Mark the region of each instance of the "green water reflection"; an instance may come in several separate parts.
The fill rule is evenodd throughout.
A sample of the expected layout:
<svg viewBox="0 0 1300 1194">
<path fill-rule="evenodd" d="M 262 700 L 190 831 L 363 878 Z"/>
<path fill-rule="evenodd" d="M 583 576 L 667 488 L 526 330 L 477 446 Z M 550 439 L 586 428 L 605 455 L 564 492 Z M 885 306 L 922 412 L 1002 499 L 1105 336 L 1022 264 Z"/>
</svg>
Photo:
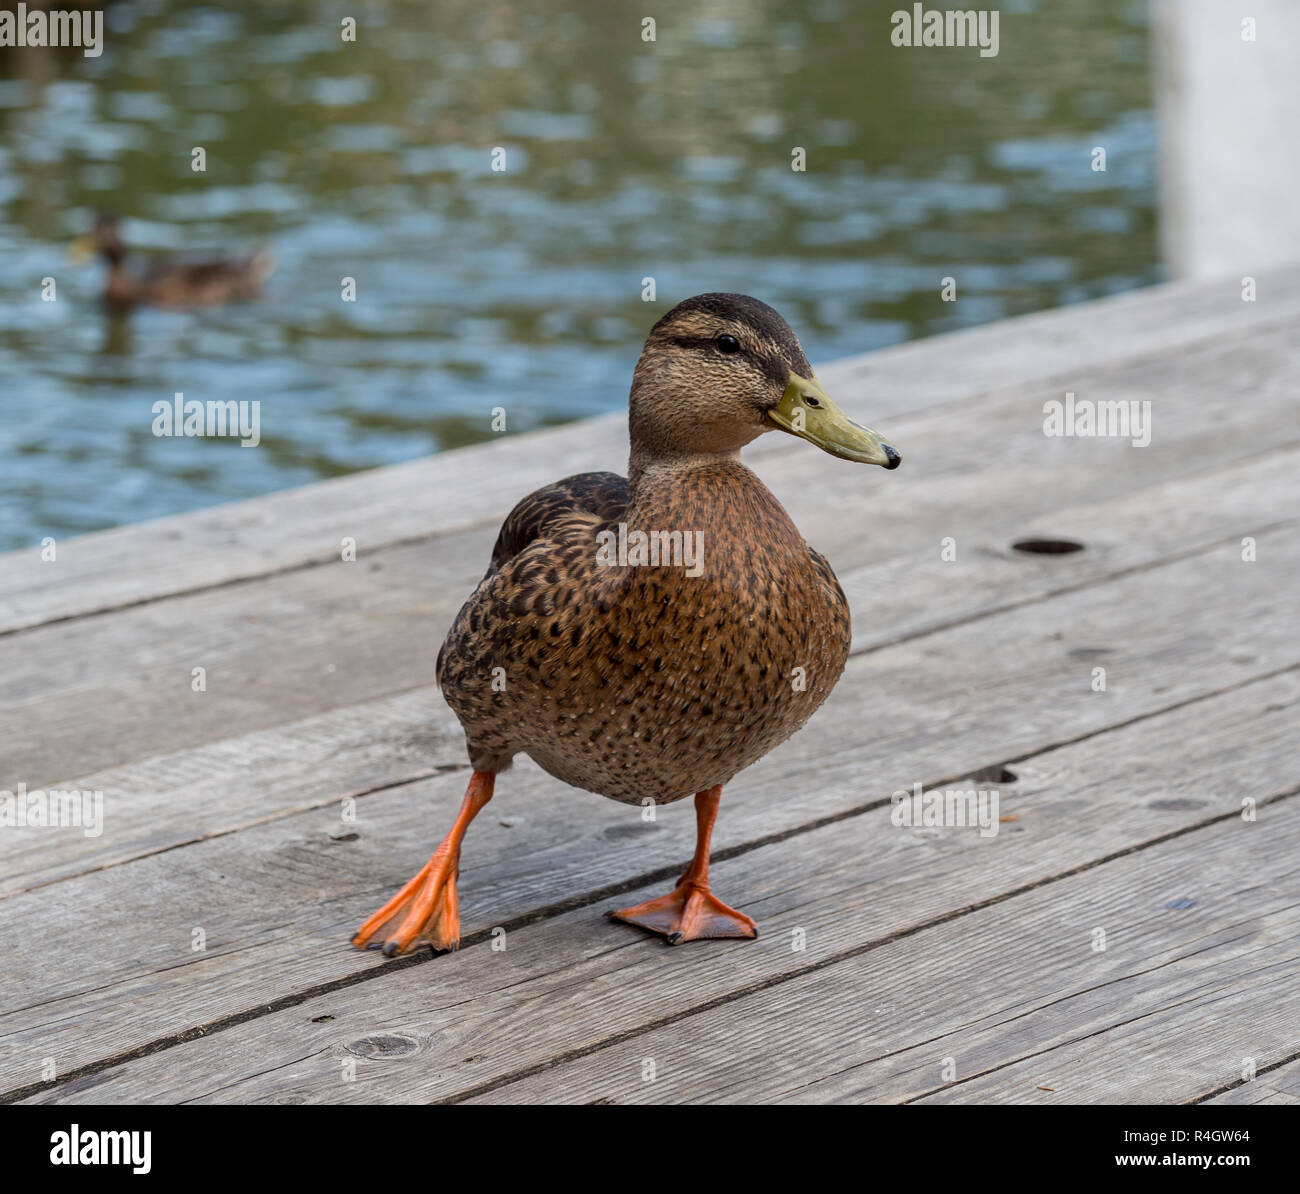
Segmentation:
<svg viewBox="0 0 1300 1194">
<path fill-rule="evenodd" d="M 796 327 L 813 362 L 1148 283 L 1158 279 L 1146 5 L 1087 0 L 1002 3 L 1000 55 L 890 46 L 890 3 L 658 3 L 656 42 L 642 41 L 641 9 L 605 1 L 204 6 L 159 1 L 108 5 L 104 53 L 0 49 L 0 549 L 238 498 L 489 438 L 491 408 L 505 406 L 511 433 L 620 407 L 645 329 L 677 299 L 704 289 L 746 290 L 778 306 Z M 153 250 L 270 243 L 280 264 L 258 304 L 196 312 L 141 311 L 114 323 L 96 305 L 101 269 L 71 267 L 64 250 L 98 207 L 122 212 L 132 242 Z M 153 437 L 151 404 L 178 391 L 197 399 L 259 398 L 263 444 Z M 339 38 L 342 17 L 360 20 L 356 43 Z M 939 301 L 944 276 L 958 280 L 958 302 Z M 1090 169 L 1092 146 L 1107 147 L 1107 172 Z M 207 173 L 190 171 L 193 146 L 207 149 Z M 342 277 L 356 279 L 357 302 L 340 301 Z M 53 276 L 59 300 L 41 302 L 41 279 Z M 807 172 L 790 170 L 793 147 L 806 149 Z M 658 302 L 641 301 L 644 277 L 655 278 Z M 490 170 L 495 146 L 506 149 L 507 171 Z"/>
</svg>

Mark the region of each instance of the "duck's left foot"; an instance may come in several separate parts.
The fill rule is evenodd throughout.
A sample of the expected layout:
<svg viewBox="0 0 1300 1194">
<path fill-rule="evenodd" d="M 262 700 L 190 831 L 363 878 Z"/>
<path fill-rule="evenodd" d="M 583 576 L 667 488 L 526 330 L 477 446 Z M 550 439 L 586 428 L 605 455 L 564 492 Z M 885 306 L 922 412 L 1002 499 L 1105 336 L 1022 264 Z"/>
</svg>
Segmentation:
<svg viewBox="0 0 1300 1194">
<path fill-rule="evenodd" d="M 387 958 L 408 953 L 419 946 L 427 945 L 437 952 L 459 948 L 460 926 L 456 886 L 461 846 L 468 825 L 493 795 L 494 773 L 473 771 L 457 820 L 430 860 L 388 903 L 365 922 L 351 940 L 358 949 L 379 948 Z"/>
<path fill-rule="evenodd" d="M 633 924 L 665 937 L 669 944 L 674 945 L 697 939 L 754 938 L 758 935 L 755 920 L 729 906 L 713 895 L 706 884 L 684 877 L 682 882 L 669 894 L 632 907 L 609 913 L 611 918 Z"/>
<path fill-rule="evenodd" d="M 440 850 L 420 872 L 402 888 L 396 896 L 364 923 L 352 939 L 352 944 L 359 949 L 379 949 L 387 958 L 409 953 L 419 946 L 429 945 L 436 953 L 459 949 L 460 929 L 456 883 L 459 860 L 458 852 Z"/>
</svg>

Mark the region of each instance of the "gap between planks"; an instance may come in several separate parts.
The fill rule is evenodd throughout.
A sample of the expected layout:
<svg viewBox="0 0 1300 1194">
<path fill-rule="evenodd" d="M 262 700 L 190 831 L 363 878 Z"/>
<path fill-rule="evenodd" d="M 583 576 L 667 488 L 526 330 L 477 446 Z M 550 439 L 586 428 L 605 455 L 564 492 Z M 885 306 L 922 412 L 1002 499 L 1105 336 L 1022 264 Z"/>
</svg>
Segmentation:
<svg viewBox="0 0 1300 1194">
<path fill-rule="evenodd" d="M 1241 1078 L 1218 1087 L 1188 1101 L 1189 1105 L 1207 1104 L 1245 1106 L 1266 1104 L 1289 1105 L 1300 1104 L 1300 1051 L 1271 1064 L 1257 1069 L 1255 1078 L 1251 1080 Z M 1261 1091 L 1255 1084 L 1267 1075 L 1275 1077 L 1267 1092 Z M 1257 1093 L 1262 1094 L 1260 1098 L 1246 1097 Z"/>
<path fill-rule="evenodd" d="M 805 533 L 838 565 L 860 626 L 905 628 L 958 613 L 969 592 L 984 601 L 1043 573 L 1043 566 L 989 541 L 1047 521 L 1045 506 L 1067 525 L 1087 513 L 1100 523 L 1086 526 L 1092 550 L 1051 564 L 1052 573 L 1088 572 L 1109 557 L 1142 558 L 1143 542 L 1155 542 L 1157 555 L 1202 533 L 1176 509 L 1163 517 L 1188 529 L 1175 538 L 1146 506 L 1180 499 L 1206 512 L 1205 525 L 1234 526 L 1233 513 L 1256 519 L 1288 507 L 1294 481 L 1258 450 L 1275 442 L 1277 413 L 1292 397 L 1282 381 L 1300 367 L 1300 346 L 1273 332 L 1252 342 L 1251 369 L 1242 369 L 1238 351 L 1190 353 L 1147 374 L 1094 377 L 1090 383 L 1110 394 L 1159 393 L 1171 427 L 1143 452 L 1105 441 L 1053 441 L 1045 456 L 1039 418 L 1028 411 L 1023 393 L 993 403 L 957 438 L 948 419 L 917 426 L 916 443 L 936 467 L 923 489 L 904 489 L 893 515 L 863 531 L 841 514 L 844 502 L 884 492 L 881 475 L 862 482 L 856 469 L 828 474 L 812 450 L 788 458 L 778 484 Z M 388 552 L 326 576 L 319 570 L 122 614 L 108 623 L 71 623 L 20 643 L 0 644 L 0 707 L 43 732 L 10 739 L 6 771 L 36 789 L 57 779 L 208 740 L 219 725 L 230 735 L 411 686 L 432 673 L 436 628 L 448 623 L 481 573 L 480 565 L 455 563 L 487 554 L 483 536 L 440 539 L 439 550 L 417 547 Z M 190 666 L 200 659 L 220 659 L 225 682 L 200 699 L 189 694 Z M 966 563 L 938 564 L 934 542 L 954 534 L 971 553 Z M 1262 477 L 1245 486 L 1222 469 L 1223 461 L 1270 478 L 1267 507 L 1259 505 Z M 95 720 L 105 701 L 114 701 L 123 725 L 107 736 Z M 1228 491 L 1218 494 L 1196 473 L 1211 472 Z M 155 681 L 169 674 L 182 699 Z M 256 627 L 244 621 L 252 607 L 262 616 Z M 68 766 L 59 757 L 76 750 L 82 757 Z M 1098 528 L 1124 526 L 1123 537 Z"/>
<path fill-rule="evenodd" d="M 962 917 L 937 918 L 923 930 L 932 939 L 919 947 L 916 968 L 898 969 L 904 951 L 889 948 L 915 933 L 897 934 L 870 947 L 840 951 L 824 981 L 778 999 L 766 998 L 767 992 L 827 966 L 808 966 L 742 992 L 738 998 L 720 998 L 660 1019 L 646 1030 L 623 1034 L 458 1091 L 437 1101 L 455 1103 L 479 1100 L 516 1086 L 516 1101 L 533 1102 L 558 1093 L 575 1102 L 608 1087 L 614 1075 L 632 1073 L 631 1058 L 689 1055 L 697 1069 L 678 1069 L 678 1085 L 671 1088 L 673 1101 L 726 1101 L 735 1084 L 733 1060 L 751 1029 L 780 1014 L 781 1046 L 759 1059 L 757 1080 L 748 1087 L 748 1097 L 783 1103 L 818 1088 L 818 1101 L 973 1102 L 965 1087 L 984 1084 L 980 1095 L 1003 1099 L 1032 1087 L 1036 1061 L 1076 1049 L 1087 1041 L 1104 1039 L 1117 1062 L 1115 1040 L 1129 1028 L 1196 1004 L 1212 1004 L 1224 998 L 1225 984 L 1210 974 L 1237 966 L 1239 957 L 1221 955 L 1226 946 L 1252 944 L 1270 917 L 1279 928 L 1266 950 L 1289 955 L 1271 963 L 1264 973 L 1284 966 L 1293 975 L 1297 959 L 1292 955 L 1300 905 L 1275 889 L 1271 909 L 1222 924 L 1227 911 L 1210 899 L 1198 900 L 1210 923 L 1155 928 L 1162 910 L 1148 906 L 1145 922 L 1137 922 L 1133 940 L 1124 942 L 1122 933 L 1112 945 L 1121 949 L 1111 971 L 1077 981 L 1067 962 L 1054 958 L 1054 967 L 1033 975 L 1023 994 L 1007 990 L 1007 975 L 1000 979 L 1001 1006 L 931 1013 L 927 1025 L 897 1044 L 883 1040 L 877 1023 L 871 1022 L 869 1054 L 838 1069 L 820 1068 L 844 1058 L 859 1030 L 859 1021 L 820 1008 L 839 1008 L 847 991 L 862 989 L 865 967 L 852 964 L 875 950 L 885 950 L 883 989 L 872 997 L 889 1007 L 909 1007 L 949 965 L 968 980 L 987 962 L 980 950 L 1001 957 L 1008 948 L 1025 950 L 1020 965 L 1037 956 L 1033 945 L 1021 945 L 1017 933 L 1059 924 L 1067 909 L 1075 909 L 1075 932 L 1106 917 L 1099 904 L 1078 894 L 1098 890 L 1091 876 L 1074 885 L 1069 880 L 1104 865 L 1120 868 L 1100 890 L 1129 910 L 1143 890 L 1126 858 L 1149 854 L 1154 858 L 1157 889 L 1209 849 L 1211 881 L 1235 883 L 1248 848 L 1222 838 L 1228 823 L 1241 818 L 1238 811 L 1204 824 L 1025 888 L 1020 915 L 1010 918 L 1017 927 L 998 934 L 999 921 L 978 915 L 1005 900 L 981 901 L 970 910 L 977 922 L 963 933 L 944 930 Z M 1263 846 L 1273 852 L 1262 872 L 1275 880 L 1288 871 L 1300 826 L 1294 790 L 1267 803 L 1283 807 L 1284 819 L 1268 831 Z M 994 1053 L 1000 1060 L 944 1082 L 928 1076 L 940 1058 Z M 1145 1006 L 1109 1000 L 1113 986 L 1142 987 L 1142 980 L 1156 975 L 1158 999 Z M 659 1101 L 643 1083 L 624 1081 L 623 1089 L 634 1092 L 628 1102 Z M 807 1076 L 791 1089 L 791 1048 L 798 1051 Z M 988 1078 L 1020 1070 L 1020 1083 L 988 1090 Z M 611 1055 L 605 1065 L 591 1059 L 651 1034 L 658 1038 Z M 1274 1003 L 1274 1040 L 1283 1038 L 1288 1015 Z M 1171 1078 L 1165 1073 L 1157 1082 L 1156 1097 L 1170 1097 Z M 1194 991 L 1162 995 L 1160 981 L 1167 987 L 1191 982 Z M 1188 834 L 1209 833 L 1207 845 L 1189 849 Z M 705 1021 L 690 1031 L 674 1032 L 678 1025 L 703 1014 Z M 1280 980 L 1273 976 L 1252 991 L 1256 998 Z M 953 957 L 958 942 L 979 942 Z M 1119 1091 L 1103 1087 L 1099 1092 L 1110 1102 Z M 1267 1063 L 1267 1071 L 1286 1063 L 1285 1055 Z M 563 1068 L 553 1083 L 535 1080 Z M 1210 887 L 1210 897 L 1239 891 Z M 1171 941 L 1180 932 L 1195 934 L 1191 940 Z M 1178 1074 L 1177 1078 L 1200 1082 L 1194 1073 Z M 1077 1084 L 1089 1078 L 1067 1073 Z M 936 1054 L 922 1052 L 943 1042 Z M 1071 1035 L 1077 1025 L 1091 1030 Z M 1127 1091 L 1141 1090 L 1140 1078 Z"/>
<path fill-rule="evenodd" d="M 1234 646 L 1249 645 L 1254 652 L 1289 649 L 1292 644 L 1285 634 L 1287 623 L 1275 621 L 1282 615 L 1275 607 L 1276 586 L 1268 587 L 1269 572 L 1265 569 L 1256 574 L 1257 565 L 1240 574 L 1245 590 L 1234 593 L 1231 586 L 1219 593 L 1218 601 L 1207 604 L 1195 589 L 1198 575 L 1204 571 L 1171 565 L 1169 576 L 1158 576 L 1159 584 L 1127 585 L 1117 583 L 1115 592 L 1106 591 L 1106 601 L 1098 601 L 1099 594 L 1090 594 L 1088 601 L 1068 600 L 1051 609 L 1051 616 L 1029 634 L 1036 639 L 1046 635 L 1051 626 L 1061 619 L 1072 620 L 1086 629 L 1092 619 L 1100 614 L 1110 617 L 1116 603 L 1137 609 L 1150 610 L 1154 604 L 1166 612 L 1148 625 L 1141 619 L 1137 627 L 1128 627 L 1129 648 L 1136 651 L 1138 643 L 1150 643 L 1160 662 L 1155 675 L 1148 677 L 1147 685 L 1167 681 L 1156 691 L 1172 688 L 1176 694 L 1159 702 L 1162 709 L 1182 699 L 1203 694 L 1203 689 L 1179 680 L 1179 669 L 1167 658 L 1172 651 L 1191 649 L 1191 657 L 1176 656 L 1183 670 L 1191 669 L 1198 685 L 1204 684 L 1204 675 L 1221 676 L 1224 663 L 1230 668 L 1244 665 L 1240 659 L 1234 664 L 1223 657 Z M 910 711 L 898 711 L 892 718 L 898 724 L 894 739 L 886 737 L 878 747 L 875 768 L 881 770 L 881 760 L 899 753 L 911 762 L 898 764 L 910 780 L 914 773 L 908 769 L 926 765 L 923 760 L 938 752 L 948 759 L 949 775 L 965 775 L 989 762 L 987 738 L 1002 739 L 1001 756 L 1015 755 L 1016 749 L 1047 748 L 1060 739 L 1054 729 L 1051 737 L 1031 724 L 1002 724 L 1006 717 L 1019 716 L 1022 698 L 1014 681 L 1018 673 L 1002 674 L 1005 669 L 989 669 L 986 662 L 977 667 L 967 671 L 967 681 L 975 685 L 967 691 L 980 691 L 975 678 L 983 677 L 989 698 L 1000 695 L 1004 698 L 1000 707 L 994 700 L 969 728 L 954 722 L 945 738 L 923 748 L 912 740 L 917 728 L 908 729 Z M 828 789 L 824 797 L 804 794 L 792 810 L 769 814 L 761 808 L 737 807 L 738 816 L 728 822 L 741 828 L 738 837 L 753 836 L 763 822 L 789 825 L 808 820 L 808 812 L 817 807 L 839 811 L 834 805 L 841 797 L 841 787 L 837 787 L 833 778 L 837 770 L 844 774 L 845 760 L 836 757 L 834 747 L 836 739 L 829 722 L 818 728 L 815 723 L 805 731 L 805 754 L 786 752 L 780 765 L 786 768 L 786 775 L 774 770 L 777 764 L 756 772 L 747 789 L 751 797 L 780 792 L 789 797 L 791 768 L 800 773 L 813 758 L 819 760 Z M 579 835 L 579 863 L 565 866 L 543 850 L 524 857 L 525 869 L 519 870 L 520 856 L 502 856 L 498 864 L 481 865 L 475 872 L 487 886 L 495 873 L 499 882 L 503 872 L 518 886 L 521 894 L 504 899 L 516 917 L 539 906 L 524 901 L 534 898 L 538 887 L 535 877 L 540 863 L 545 863 L 548 885 L 576 887 L 579 882 L 583 884 L 575 894 L 591 890 L 591 885 L 579 877 L 578 865 L 583 876 L 602 869 L 599 859 L 613 856 L 617 864 L 602 867 L 608 872 L 615 871 L 631 858 L 633 850 L 619 848 L 607 839 L 588 840 Z M 199 997 L 229 1004 L 248 998 L 251 993 L 237 990 L 229 956 L 217 953 L 203 964 L 214 974 L 207 979 L 193 978 L 190 991 L 180 986 L 177 999 L 171 1001 L 161 1019 L 177 1022 L 187 1009 L 200 1010 Z M 309 929 L 302 943 L 293 948 L 294 938 L 289 937 L 290 951 L 287 959 L 281 959 L 277 950 L 262 965 L 269 965 L 268 975 L 283 976 L 283 984 L 300 983 L 304 986 L 316 985 L 308 977 L 312 969 L 318 973 L 343 962 L 342 957 L 319 958 Z M 110 983 L 106 977 L 109 972 L 101 966 L 91 992 L 117 987 L 120 1007 L 145 1002 L 141 993 L 147 983 L 150 990 L 156 990 L 159 972 L 177 971 L 177 981 L 183 981 L 185 967 L 174 962 L 151 971 L 127 975 Z M 1091 702 L 1097 698 L 1084 698 L 1090 709 L 1085 715 L 1079 700 L 1071 695 L 1073 688 L 1068 685 L 1056 694 L 1057 714 L 1054 721 L 1074 716 L 1076 725 L 1099 729 Z M 254 920 L 226 909 L 225 914 L 239 933 L 256 935 L 252 942 L 236 938 L 241 956 L 247 957 L 247 950 L 261 942 L 263 955 L 270 949 L 266 922 Z M 886 706 L 871 686 L 865 686 L 859 691 L 850 686 L 844 706 L 846 710 L 855 699 L 859 706 L 854 724 L 877 717 Z M 341 909 L 350 922 L 352 904 L 364 897 L 369 903 L 370 879 L 362 886 L 344 863 L 332 882 L 343 882 Z M 1207 626 L 1220 626 L 1224 610 L 1234 611 L 1232 616 L 1249 628 L 1250 638 L 1244 638 L 1239 628 L 1235 634 L 1217 638 L 1213 644 L 1206 646 L 1203 633 Z M 322 855 L 314 853 L 303 843 L 293 846 L 292 861 L 296 864 L 301 860 L 315 869 L 311 872 L 319 884 L 323 874 L 331 871 Z M 1294 549 L 1281 539 L 1276 542 L 1265 540 L 1262 558 L 1284 566 L 1294 558 Z M 321 917 L 319 901 L 313 901 L 310 908 L 287 898 L 284 911 L 293 913 L 307 924 Z M 168 873 L 153 878 L 154 883 L 162 879 L 170 901 L 186 899 L 186 887 L 175 874 Z M 93 1010 L 95 1002 L 84 990 L 59 997 L 62 1007 L 71 1008 L 79 998 L 87 1007 L 81 1014 L 104 1015 L 105 1009 Z M 1024 642 L 1027 629 L 1024 618 L 1009 619 L 1001 632 L 1009 644 Z M 394 827 L 386 841 L 399 827 L 403 833 L 424 822 L 423 814 L 412 808 L 401 812 L 402 824 Z M 651 848 L 652 853 L 676 863 L 676 851 L 666 844 L 647 843 L 637 849 Z M 240 865 L 234 855 L 222 862 L 221 858 L 196 861 L 195 865 L 230 867 Z M 250 857 L 259 858 L 267 853 L 266 843 L 249 843 Z M 851 762 L 855 775 L 865 766 L 862 751 L 853 751 Z M 972 645 L 962 640 L 950 646 L 960 658 L 968 653 Z M 552 828 L 557 828 L 568 810 L 561 804 L 552 820 Z M 142 958 L 151 956 L 147 941 L 132 940 L 131 947 L 143 949 Z M 1150 695 L 1141 695 L 1137 702 L 1137 708 L 1150 713 Z M 1111 720 L 1106 725 L 1125 718 L 1120 707 L 1106 714 Z M 125 879 L 111 889 L 122 896 L 129 892 Z M 885 770 L 887 778 L 880 781 L 883 790 L 897 785 Z M 942 715 L 941 703 L 926 706 L 937 716 Z M 21 1031 L 29 1035 L 46 1030 L 39 1025 Z M 286 837 L 282 834 L 274 839 L 299 841 L 296 831 Z M 272 857 L 283 858 L 280 848 L 273 843 Z M 135 882 L 149 882 L 149 871 L 144 871 Z M 561 836 L 570 853 L 574 838 Z M 231 1015 L 247 1008 L 246 1003 L 231 1009 Z M 1054 676 L 1054 684 L 1059 688 L 1064 676 Z M 87 898 L 95 899 L 95 889 L 87 888 Z M 221 892 L 217 891 L 209 898 L 219 900 Z M 1225 553 L 1225 558 L 1234 559 L 1237 553 Z M 81 1048 L 83 1058 L 88 1052 L 88 1045 Z M 627 877 L 624 872 L 616 877 L 621 882 Z M 354 859 L 350 865 L 354 871 L 358 864 Z M 265 1004 L 265 999 L 257 999 L 258 1006 Z M 147 1011 L 141 1010 L 138 1016 L 148 1016 Z M 122 1028 L 126 1031 L 130 1021 L 125 1021 Z M 97 995 L 101 1002 L 108 996 Z M 270 906 L 281 909 L 279 902 Z M 221 1018 L 213 1015 L 208 1022 Z M 282 888 L 277 895 L 287 895 Z M 939 665 L 926 663 L 927 668 Z M 926 659 L 935 654 L 928 651 Z"/>
<path fill-rule="evenodd" d="M 960 377 L 972 371 L 976 380 L 960 392 L 924 390 L 907 407 L 896 399 L 883 404 L 882 418 L 903 417 L 966 405 L 1000 386 L 1008 338 L 1024 353 L 1039 355 L 1031 373 L 1017 376 L 1014 387 L 1045 387 L 1077 376 L 1081 369 L 1135 368 L 1187 349 L 1191 328 L 1200 329 L 1194 347 L 1223 343 L 1289 326 L 1300 294 L 1292 282 L 1293 271 L 1279 270 L 1268 278 L 1280 296 L 1280 316 L 1244 303 L 1222 283 L 1172 283 L 1075 307 L 1042 312 L 982 327 L 963 330 L 832 363 L 823 372 L 828 379 L 842 377 L 845 390 L 867 385 L 901 385 L 923 382 L 927 374 L 947 375 L 961 361 Z M 450 472 L 475 459 L 490 467 L 501 447 L 523 452 L 528 435 L 435 457 L 190 514 L 81 536 L 96 552 L 110 542 L 119 556 L 137 542 L 152 543 L 160 535 L 179 541 L 181 553 L 195 549 L 175 527 L 198 526 L 200 540 L 214 529 L 227 535 L 255 508 L 294 510 L 308 489 L 325 505 L 341 502 L 360 484 L 392 485 L 400 476 L 418 476 L 427 485 L 426 472 Z M 29 630 L 326 565 L 334 560 L 333 554 L 316 557 L 297 547 L 297 558 L 287 563 L 227 564 L 228 572 L 196 585 L 178 584 L 100 605 L 71 606 L 65 614 L 23 615 L 20 602 L 32 598 L 15 586 L 0 586 L 0 610 L 9 602 L 15 605 L 14 621 L 0 629 L 0 638 Z M 393 547 L 494 525 L 506 513 L 491 499 L 482 513 L 434 528 L 378 538 L 377 548 Z M 1144 339 L 1121 344 L 1121 334 L 1136 335 L 1125 319 L 1141 322 L 1168 306 L 1197 307 L 1196 319 L 1168 320 L 1176 330 L 1154 348 Z M 564 445 L 582 430 L 582 423 L 530 434 Z M 1204 320 L 1219 291 L 1225 294 L 1219 326 L 1212 331 Z M 603 436 L 622 416 L 604 416 L 585 422 Z M 1 557 L 29 569 L 30 550 Z M 105 566 L 102 562 L 91 567 L 89 577 L 75 576 L 77 592 Z M 759 454 L 786 457 L 794 445 Z M 529 476 L 529 484 L 545 483 L 545 476 Z M 1224 332 L 1222 323 L 1243 323 Z M 932 366 L 918 373 L 919 362 Z"/>
<path fill-rule="evenodd" d="M 388 777 L 380 782 L 335 792 L 319 800 L 295 804 L 150 849 L 142 849 L 107 862 L 92 864 L 45 879 L 0 890 L 0 900 L 187 846 L 194 845 L 302 813 L 332 807 L 345 798 L 358 799 L 404 787 L 446 773 L 466 770 L 468 763 L 441 763 Z M 1064 584 L 1015 600 L 972 610 L 967 614 L 857 645 L 850 651 L 850 658 L 861 657 L 1010 612 L 1038 605 L 1058 597 L 1087 590 L 1115 580 L 1208 554 L 1239 540 L 1238 531 L 1119 568 L 1086 576 L 1072 584 Z M 98 790 L 103 777 L 92 775 L 47 785 L 56 789 Z M 426 686 L 380 698 L 381 703 L 398 696 L 427 696 L 431 701 L 438 700 L 436 686 Z M 1249 530 L 1258 535 L 1296 524 L 1297 519 L 1284 519 L 1264 525 L 1250 525 Z M 338 714 L 349 715 L 351 706 L 296 723 L 305 726 L 319 720 L 334 720 Z M 1203 699 L 1237 686 L 1230 685 L 1192 699 Z M 1284 666 L 1258 679 L 1263 679 L 1289 669 Z M 1079 739 L 1063 738 L 1057 745 L 1066 745 Z M 846 815 L 855 815 L 869 806 L 863 806 Z M 962 778 L 953 775 L 938 783 Z M 1290 446 L 1267 455 L 1290 451 Z M 1176 703 L 1166 709 L 1182 707 Z"/>
<path fill-rule="evenodd" d="M 619 1043 L 796 979 L 1118 860 L 1239 817 L 1239 809 L 1232 809 L 1158 834 L 980 900 L 971 901 L 891 933 L 876 937 L 792 970 L 751 983 L 672 1014 L 470 1088 L 436 1102 L 457 1102 L 487 1093 L 568 1062 L 587 1057 Z M 302 1004 L 312 999 L 432 962 L 435 956 L 421 953 L 312 986 L 122 1052 L 71 1069 L 53 1082 L 35 1082 L 0 1093 L 0 1104 L 16 1102 L 109 1070 Z M 500 924 L 508 933 L 677 876 L 681 866 L 677 863 L 524 913 Z M 1256 677 L 1090 733 L 1004 761 L 1015 764 L 1031 757 L 1046 756 L 1096 737 L 1103 737 L 1300 669 L 1300 664 Z M 714 852 L 715 864 L 878 810 L 891 802 L 885 797 L 856 808 Z M 1258 808 L 1271 807 L 1293 798 L 1300 790 L 1298 785 L 1259 800 Z M 486 928 L 465 935 L 463 948 L 488 942 L 494 930 Z M 957 774 L 922 785 L 928 791 L 968 777 Z"/>
</svg>

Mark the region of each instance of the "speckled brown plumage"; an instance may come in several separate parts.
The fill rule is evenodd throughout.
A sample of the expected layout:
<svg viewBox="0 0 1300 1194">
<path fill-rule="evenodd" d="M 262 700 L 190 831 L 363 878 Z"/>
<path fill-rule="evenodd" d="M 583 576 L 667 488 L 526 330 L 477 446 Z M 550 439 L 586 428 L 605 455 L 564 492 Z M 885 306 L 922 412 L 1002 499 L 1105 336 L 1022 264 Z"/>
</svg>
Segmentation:
<svg viewBox="0 0 1300 1194">
<path fill-rule="evenodd" d="M 610 914 L 677 942 L 700 938 L 756 936 L 755 922 L 712 895 L 708 877 L 709 844 L 723 784 L 796 732 L 823 703 L 843 671 L 850 644 L 849 605 L 828 563 L 805 543 L 781 504 L 739 459 L 744 444 L 778 427 L 844 458 L 896 467 L 899 453 L 839 411 L 816 380 L 792 330 L 773 309 L 747 296 L 709 293 L 680 303 L 653 327 L 634 371 L 629 410 L 629 478 L 606 472 L 575 475 L 534 492 L 518 503 L 501 528 L 487 573 L 456 617 L 439 654 L 436 673 L 446 700 L 464 726 L 473 772 L 458 820 L 423 870 L 357 930 L 353 944 L 401 954 L 421 944 L 454 949 L 460 937 L 456 885 L 460 847 L 468 824 L 492 796 L 495 777 L 523 752 L 560 780 L 627 804 L 666 803 L 696 794 L 696 855 L 672 893 Z M 619 539 L 634 551 L 637 533 L 658 537 L 678 554 L 640 562 L 610 552 Z"/>
<path fill-rule="evenodd" d="M 844 668 L 850 637 L 848 604 L 827 562 L 803 541 L 785 511 L 757 477 L 738 461 L 720 461 L 692 470 L 689 486 L 676 473 L 648 475 L 628 503 L 626 480 L 608 473 L 583 474 L 547 487 L 524 499 L 506 522 L 489 573 L 457 617 L 439 655 L 438 676 L 445 697 L 465 727 L 471 761 L 477 770 L 500 772 L 521 751 L 561 780 L 627 803 L 672 801 L 728 781 L 797 730 L 825 700 Z M 702 532 L 702 575 L 672 565 L 608 567 L 597 564 L 597 533 L 623 521 L 631 529 Z"/>
</svg>

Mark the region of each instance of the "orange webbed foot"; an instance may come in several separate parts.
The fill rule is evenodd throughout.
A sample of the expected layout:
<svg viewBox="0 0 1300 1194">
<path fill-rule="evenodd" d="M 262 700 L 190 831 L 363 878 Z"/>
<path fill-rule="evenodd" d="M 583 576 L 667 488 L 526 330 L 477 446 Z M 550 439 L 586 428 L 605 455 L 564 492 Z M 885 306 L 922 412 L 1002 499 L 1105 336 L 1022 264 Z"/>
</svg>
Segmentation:
<svg viewBox="0 0 1300 1194">
<path fill-rule="evenodd" d="M 677 887 L 666 895 L 632 907 L 608 913 L 611 918 L 635 925 L 665 937 L 668 943 L 674 945 L 697 939 L 754 938 L 758 935 L 755 920 L 732 908 L 713 895 L 708 886 L 684 877 Z"/>
<path fill-rule="evenodd" d="M 493 795 L 494 773 L 474 771 L 455 823 L 428 863 L 386 904 L 364 923 L 351 940 L 358 949 L 381 949 L 386 958 L 406 954 L 423 944 L 439 952 L 459 948 L 460 934 L 457 887 L 461 843 L 469 824 Z"/>
<path fill-rule="evenodd" d="M 425 944 L 437 951 L 456 950 L 459 946 L 460 928 L 456 885 L 458 858 L 436 856 L 385 905 L 362 925 L 351 941 L 359 949 L 380 949 L 385 957 L 404 955 Z"/>
</svg>

